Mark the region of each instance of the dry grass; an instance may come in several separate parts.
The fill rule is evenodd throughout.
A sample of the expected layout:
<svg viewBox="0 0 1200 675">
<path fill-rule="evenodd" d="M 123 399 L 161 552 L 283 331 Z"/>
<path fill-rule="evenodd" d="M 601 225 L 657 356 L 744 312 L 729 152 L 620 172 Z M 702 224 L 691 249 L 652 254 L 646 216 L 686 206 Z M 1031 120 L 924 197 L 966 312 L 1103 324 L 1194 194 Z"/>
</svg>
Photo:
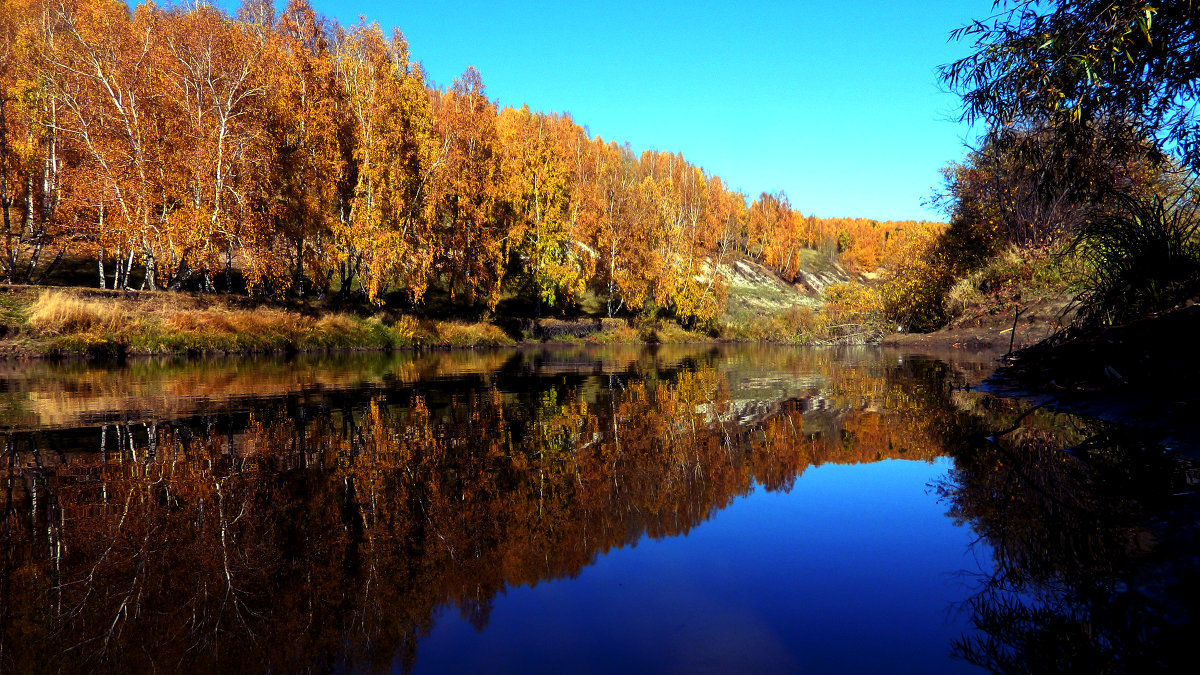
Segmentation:
<svg viewBox="0 0 1200 675">
<path fill-rule="evenodd" d="M 709 342 L 713 339 L 707 335 L 687 330 L 672 320 L 642 319 L 636 327 L 621 319 L 602 319 L 601 330 L 586 337 L 584 341 L 597 344 L 639 344 L 650 343 L 679 344 Z"/>
<path fill-rule="evenodd" d="M 212 334 L 232 334 L 245 333 L 254 334 L 277 333 L 294 333 L 313 324 L 312 320 L 297 314 L 273 309 L 247 310 L 231 310 L 223 308 L 200 310 L 167 310 L 159 313 L 164 325 L 175 331 Z M 322 319 L 323 324 L 329 326 L 336 325 L 332 321 L 336 316 Z"/>
<path fill-rule="evenodd" d="M 449 321 L 437 322 L 433 327 L 433 332 L 436 337 L 435 343 L 453 346 L 494 346 L 509 345 L 514 342 L 498 327 L 492 324 Z"/>
<path fill-rule="evenodd" d="M 324 349 L 385 349 L 418 345 L 439 346 L 494 346 L 513 343 L 495 324 L 421 321 L 404 315 L 389 324 L 381 314 L 365 319 L 346 313 L 329 313 L 316 317 L 273 307 L 246 308 L 219 297 L 202 297 L 176 293 L 107 294 L 75 289 L 48 289 L 20 300 L 13 296 L 13 310 L 2 334 L 19 335 L 29 348 L 48 354 L 90 353 L 95 354 L 139 353 L 154 354 L 189 352 L 256 352 Z"/>
<path fill-rule="evenodd" d="M 665 321 L 656 325 L 653 329 L 654 341 L 665 344 L 679 344 L 703 342 L 709 342 L 712 338 L 706 335 L 688 330 L 676 323 L 669 321 Z"/>
<path fill-rule="evenodd" d="M 63 291 L 47 290 L 41 292 L 31 308 L 27 321 L 27 326 L 38 334 L 50 336 L 97 331 L 113 331 L 118 330 L 129 322 L 129 317 L 122 307 L 116 302 L 80 298 Z"/>
<path fill-rule="evenodd" d="M 641 331 L 622 321 L 618 324 L 614 324 L 608 327 L 602 327 L 601 331 L 588 336 L 585 341 L 600 344 L 637 344 L 645 341 Z"/>
</svg>

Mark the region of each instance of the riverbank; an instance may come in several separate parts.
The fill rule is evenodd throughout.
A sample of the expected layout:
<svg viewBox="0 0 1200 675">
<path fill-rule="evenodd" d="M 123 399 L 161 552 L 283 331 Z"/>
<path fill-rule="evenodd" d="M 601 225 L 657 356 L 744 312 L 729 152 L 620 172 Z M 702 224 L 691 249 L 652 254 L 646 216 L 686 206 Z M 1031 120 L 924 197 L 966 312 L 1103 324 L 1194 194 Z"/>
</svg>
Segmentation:
<svg viewBox="0 0 1200 675">
<path fill-rule="evenodd" d="M 133 355 L 213 355 L 442 348 L 485 348 L 511 346 L 522 343 L 569 343 L 622 344 L 716 342 L 711 336 L 686 330 L 669 321 L 648 321 L 633 325 L 622 319 L 511 321 L 504 328 L 492 322 L 417 318 L 390 310 L 334 311 L 315 303 L 296 302 L 273 304 L 239 296 L 201 294 L 10 286 L 0 288 L 0 358 L 9 360 L 52 357 L 120 358 Z"/>
<path fill-rule="evenodd" d="M 1018 352 L 989 379 L 989 388 L 1000 395 L 1025 397 L 1055 409 L 1093 417 L 1138 429 L 1195 460 L 1200 460 L 1200 395 L 1194 384 L 1200 373 L 1200 353 L 1178 339 L 1200 331 L 1200 304 L 1165 312 L 1124 326 L 1114 327 L 1100 333 L 1071 339 L 1062 338 L 1037 344 Z"/>
<path fill-rule="evenodd" d="M 74 357 L 115 358 L 132 355 L 212 355 L 441 348 L 483 348 L 530 344 L 656 344 L 746 342 L 795 345 L 876 344 L 925 352 L 960 350 L 1005 352 L 1030 346 L 1056 332 L 1066 303 L 1061 299 L 1042 300 L 1022 310 L 1014 329 L 1013 314 L 998 310 L 967 313 L 943 330 L 927 334 L 886 334 L 886 323 L 858 315 L 779 282 L 772 289 L 781 299 L 769 308 L 745 309 L 747 294 L 757 298 L 766 292 L 750 283 L 730 294 L 731 310 L 724 314 L 717 329 L 710 332 L 691 331 L 668 319 L 637 318 L 503 319 L 494 322 L 419 318 L 385 308 L 347 307 L 336 309 L 318 301 L 274 303 L 236 295 L 0 286 L 0 358 Z"/>
<path fill-rule="evenodd" d="M 515 341 L 496 325 L 478 322 L 426 320 L 383 312 L 368 316 L 327 310 L 308 304 L 268 305 L 244 297 L 154 292 L 126 292 L 71 288 L 42 289 L 14 286 L 0 291 L 0 354 L 9 359 L 66 356 L 119 357 L 127 355 L 264 353 L 330 350 L 372 350 L 427 347 L 484 347 L 510 345 Z"/>
<path fill-rule="evenodd" d="M 1040 298 L 1023 306 L 1006 307 L 1002 310 L 977 308 L 958 317 L 943 329 L 929 333 L 896 333 L 883 337 L 881 344 L 889 347 L 983 350 L 1016 351 L 1031 347 L 1060 331 L 1067 320 L 1070 303 L 1069 297 L 1063 294 Z"/>
</svg>

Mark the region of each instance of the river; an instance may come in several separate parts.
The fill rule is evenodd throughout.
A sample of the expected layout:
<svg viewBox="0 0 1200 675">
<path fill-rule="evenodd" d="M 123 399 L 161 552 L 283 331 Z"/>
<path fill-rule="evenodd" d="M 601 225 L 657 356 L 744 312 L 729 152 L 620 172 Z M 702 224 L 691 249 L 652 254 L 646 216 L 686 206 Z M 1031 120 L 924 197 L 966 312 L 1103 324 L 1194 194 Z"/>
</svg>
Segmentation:
<svg viewBox="0 0 1200 675">
<path fill-rule="evenodd" d="M 995 365 L 990 356 L 926 357 L 889 350 L 686 346 L 592 348 L 582 347 L 248 359 L 144 360 L 118 365 L 31 363 L 0 365 L 0 421 L 5 433 L 5 548 L 0 593 L 0 670 L 7 672 L 482 672 L 507 673 L 718 672 L 964 672 L 1037 670 L 1030 663 L 1085 667 L 1155 658 L 1152 644 L 1188 633 L 1190 607 L 1177 602 L 1182 543 L 1170 540 L 1188 510 L 1172 499 L 1196 478 L 1190 464 L 1134 445 L 1109 426 L 989 396 L 975 388 Z"/>
</svg>

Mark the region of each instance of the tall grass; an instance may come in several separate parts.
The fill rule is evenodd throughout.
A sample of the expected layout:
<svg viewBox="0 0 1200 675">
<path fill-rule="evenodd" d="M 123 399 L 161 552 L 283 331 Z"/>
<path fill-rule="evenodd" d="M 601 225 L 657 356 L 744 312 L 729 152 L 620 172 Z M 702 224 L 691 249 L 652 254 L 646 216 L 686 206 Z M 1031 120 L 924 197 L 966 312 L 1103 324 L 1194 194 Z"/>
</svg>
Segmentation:
<svg viewBox="0 0 1200 675">
<path fill-rule="evenodd" d="M 185 294 L 161 293 L 126 296 L 63 289 L 43 291 L 26 306 L 23 325 L 7 327 L 5 333 L 20 333 L 30 349 L 50 354 L 88 353 L 93 354 L 211 352 L 262 352 L 324 349 L 384 349 L 413 346 L 496 346 L 513 342 L 495 325 L 458 322 L 421 321 L 404 315 L 389 323 L 382 315 L 365 318 L 338 312 L 315 316 L 273 307 L 246 308 L 226 303 L 220 298 L 198 298 Z"/>
<path fill-rule="evenodd" d="M 27 322 L 29 328 L 42 335 L 61 335 L 97 331 L 116 331 L 127 322 L 128 318 L 122 307 L 113 302 L 80 298 L 63 291 L 47 290 L 40 293 L 30 310 Z"/>
<path fill-rule="evenodd" d="M 1148 200 L 1127 200 L 1116 210 L 1094 220 L 1076 242 L 1077 249 L 1089 262 L 1089 274 L 1083 291 L 1077 298 L 1076 328 L 1086 332 L 1127 323 L 1176 306 L 1200 294 L 1200 217 L 1195 201 L 1167 202 L 1159 197 Z"/>
</svg>

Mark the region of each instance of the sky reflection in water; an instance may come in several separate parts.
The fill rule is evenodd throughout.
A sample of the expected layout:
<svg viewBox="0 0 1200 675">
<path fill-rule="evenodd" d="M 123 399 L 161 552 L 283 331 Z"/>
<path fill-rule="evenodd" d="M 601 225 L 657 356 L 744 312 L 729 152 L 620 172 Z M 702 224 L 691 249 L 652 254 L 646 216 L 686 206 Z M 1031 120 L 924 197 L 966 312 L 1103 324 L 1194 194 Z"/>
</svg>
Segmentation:
<svg viewBox="0 0 1200 675">
<path fill-rule="evenodd" d="M 970 665 L 948 659 L 950 641 L 970 629 L 969 618 L 956 608 L 975 583 L 982 562 L 986 567 L 986 546 L 968 550 L 969 530 L 951 526 L 928 484 L 944 477 L 952 462 L 943 458 L 932 463 L 896 460 L 856 465 L 825 465 L 807 469 L 789 493 L 767 492 L 760 486 L 685 536 L 639 542 L 636 547 L 608 552 L 574 579 L 508 590 L 493 606 L 487 629 L 479 633 L 453 611 L 445 611 L 418 656 L 416 672 L 640 672 L 976 672 Z"/>
</svg>

